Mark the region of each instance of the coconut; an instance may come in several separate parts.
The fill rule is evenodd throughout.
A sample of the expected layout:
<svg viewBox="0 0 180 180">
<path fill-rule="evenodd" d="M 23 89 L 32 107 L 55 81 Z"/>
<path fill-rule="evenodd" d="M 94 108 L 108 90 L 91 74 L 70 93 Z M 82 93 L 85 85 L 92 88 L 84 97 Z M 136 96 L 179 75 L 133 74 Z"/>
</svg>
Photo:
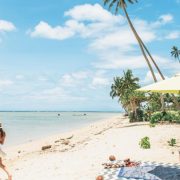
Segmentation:
<svg viewBox="0 0 180 180">
<path fill-rule="evenodd" d="M 109 158 L 110 161 L 115 161 L 116 159 L 117 158 L 113 155 L 110 155 Z"/>
<path fill-rule="evenodd" d="M 100 175 L 101 176 L 97 176 L 96 179 L 97 180 L 104 180 L 104 177 Z"/>
</svg>

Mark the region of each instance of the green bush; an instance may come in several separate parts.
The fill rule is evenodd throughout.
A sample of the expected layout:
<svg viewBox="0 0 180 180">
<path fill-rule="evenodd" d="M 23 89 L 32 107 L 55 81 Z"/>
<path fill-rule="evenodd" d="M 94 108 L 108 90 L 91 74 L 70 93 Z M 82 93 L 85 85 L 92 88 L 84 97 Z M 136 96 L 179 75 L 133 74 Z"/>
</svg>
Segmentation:
<svg viewBox="0 0 180 180">
<path fill-rule="evenodd" d="M 149 137 L 144 137 L 144 139 L 143 137 L 139 143 L 140 147 L 144 149 L 150 149 L 151 145 L 150 144 Z"/>
<path fill-rule="evenodd" d="M 144 112 L 143 119 L 145 121 L 150 121 L 151 116 L 149 112 Z"/>
<path fill-rule="evenodd" d="M 163 114 L 160 112 L 157 112 L 153 113 L 150 119 L 150 123 L 155 124 L 153 123 L 157 123 L 162 120 Z"/>
<path fill-rule="evenodd" d="M 160 121 L 164 121 L 173 122 L 180 123 L 180 113 L 176 111 L 169 111 L 165 112 L 156 112 L 152 114 L 150 119 L 150 123 L 156 123 Z"/>
<path fill-rule="evenodd" d="M 143 118 L 144 114 L 143 110 L 139 109 L 137 109 L 137 120 L 139 121 L 143 121 Z"/>
<path fill-rule="evenodd" d="M 173 138 L 168 141 L 169 146 L 173 146 L 176 145 L 176 139 Z"/>
<path fill-rule="evenodd" d="M 136 110 L 136 115 L 135 112 L 130 112 L 129 114 L 129 118 L 130 122 L 144 121 L 143 120 L 144 113 L 143 110 L 139 109 Z"/>
<path fill-rule="evenodd" d="M 151 123 L 148 125 L 152 128 L 156 126 L 155 123 Z"/>
</svg>

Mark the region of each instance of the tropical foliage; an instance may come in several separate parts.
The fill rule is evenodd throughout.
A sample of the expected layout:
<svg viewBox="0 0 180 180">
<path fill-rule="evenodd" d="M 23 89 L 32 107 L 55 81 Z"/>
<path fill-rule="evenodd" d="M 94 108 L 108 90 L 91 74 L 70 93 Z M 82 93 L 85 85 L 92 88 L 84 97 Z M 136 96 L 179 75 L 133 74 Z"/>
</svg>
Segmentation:
<svg viewBox="0 0 180 180">
<path fill-rule="evenodd" d="M 175 146 L 176 144 L 176 139 L 172 138 L 168 141 L 169 146 Z"/>
<path fill-rule="evenodd" d="M 180 112 L 176 111 L 163 111 L 165 112 L 158 111 L 160 112 L 155 112 L 151 114 L 150 121 L 152 123 L 156 123 L 164 121 L 172 123 L 172 122 L 176 123 L 180 123 Z"/>
<path fill-rule="evenodd" d="M 180 64 L 180 50 L 177 48 L 179 47 L 173 46 L 171 52 L 171 54 L 176 60 L 177 58 Z"/>
<path fill-rule="evenodd" d="M 115 77 L 113 82 L 111 86 L 110 96 L 114 99 L 116 97 L 118 98 L 118 102 L 121 103 L 121 104 L 124 109 L 128 114 L 130 121 L 130 122 L 139 121 L 151 121 L 149 122 L 153 124 L 156 123 L 163 121 L 173 122 L 180 123 L 180 112 L 176 111 L 175 103 L 173 101 L 173 96 L 169 94 L 164 94 L 164 97 L 165 109 L 162 110 L 161 97 L 162 96 L 158 93 L 144 93 L 136 91 L 136 89 L 140 88 L 139 81 L 138 77 L 134 77 L 134 76 L 131 70 L 128 70 L 123 72 L 123 76 L 121 77 Z M 178 95 L 176 100 L 180 101 L 180 95 Z"/>
<path fill-rule="evenodd" d="M 127 71 L 123 73 L 123 77 L 116 77 L 114 78 L 114 82 L 111 87 L 111 90 L 110 95 L 112 98 L 117 97 L 118 97 L 118 100 L 122 105 L 125 110 L 129 115 L 131 112 L 133 113 L 135 117 L 133 117 L 134 121 L 137 117 L 137 110 L 140 106 L 141 102 L 145 100 L 145 96 L 144 93 L 140 92 L 138 92 L 134 91 L 140 87 L 138 83 L 139 79 L 136 77 L 134 77 L 131 70 L 127 70 Z"/>
<path fill-rule="evenodd" d="M 109 5 L 109 9 L 115 8 L 115 13 L 117 14 L 119 9 L 122 9 L 125 15 L 129 25 L 137 41 L 140 48 L 142 54 L 148 66 L 154 80 L 154 82 L 157 82 L 157 78 L 155 74 L 154 70 L 152 67 L 152 63 L 158 72 L 161 78 L 162 79 L 164 80 L 165 78 L 157 64 L 146 46 L 141 38 L 137 32 L 129 16 L 126 8 L 127 8 L 128 3 L 133 4 L 139 1 L 137 0 L 103 0 L 104 4 L 105 5 Z M 177 109 L 179 109 L 180 111 L 180 107 L 175 96 L 173 98 L 174 103 L 175 102 Z M 164 109 L 164 100 L 162 95 L 161 97 L 161 101 L 162 109 Z M 179 59 L 179 49 L 177 55 L 177 51 L 176 50 L 173 54 Z"/>
<path fill-rule="evenodd" d="M 141 139 L 139 143 L 140 147 L 144 149 L 150 149 L 151 147 L 150 141 L 149 137 L 145 137 Z"/>
</svg>

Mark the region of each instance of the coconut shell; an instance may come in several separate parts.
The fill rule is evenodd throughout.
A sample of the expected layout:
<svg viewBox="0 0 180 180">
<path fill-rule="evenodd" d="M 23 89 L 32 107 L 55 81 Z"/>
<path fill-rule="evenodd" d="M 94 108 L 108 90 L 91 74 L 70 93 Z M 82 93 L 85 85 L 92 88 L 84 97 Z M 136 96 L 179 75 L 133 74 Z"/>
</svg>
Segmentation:
<svg viewBox="0 0 180 180">
<path fill-rule="evenodd" d="M 109 156 L 109 158 L 110 161 L 115 161 L 116 159 L 117 158 L 113 155 Z"/>
<path fill-rule="evenodd" d="M 100 175 L 101 176 L 97 176 L 96 180 L 104 180 L 104 177 Z"/>
</svg>

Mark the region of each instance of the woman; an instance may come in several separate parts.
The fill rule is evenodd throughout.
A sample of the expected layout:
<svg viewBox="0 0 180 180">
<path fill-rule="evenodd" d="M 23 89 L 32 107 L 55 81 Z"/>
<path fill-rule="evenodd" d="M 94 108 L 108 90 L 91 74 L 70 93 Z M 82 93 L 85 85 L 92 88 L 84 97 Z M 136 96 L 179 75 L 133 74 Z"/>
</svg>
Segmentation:
<svg viewBox="0 0 180 180">
<path fill-rule="evenodd" d="M 2 154 L 1 156 L 2 152 L 0 155 L 0 168 L 2 168 L 8 176 L 8 180 L 12 180 L 12 177 L 8 171 L 6 167 L 2 162 L 2 156 L 1 158 Z M 2 127 L 0 127 L 0 144 L 2 144 L 3 145 L 5 140 L 6 134 Z"/>
</svg>

